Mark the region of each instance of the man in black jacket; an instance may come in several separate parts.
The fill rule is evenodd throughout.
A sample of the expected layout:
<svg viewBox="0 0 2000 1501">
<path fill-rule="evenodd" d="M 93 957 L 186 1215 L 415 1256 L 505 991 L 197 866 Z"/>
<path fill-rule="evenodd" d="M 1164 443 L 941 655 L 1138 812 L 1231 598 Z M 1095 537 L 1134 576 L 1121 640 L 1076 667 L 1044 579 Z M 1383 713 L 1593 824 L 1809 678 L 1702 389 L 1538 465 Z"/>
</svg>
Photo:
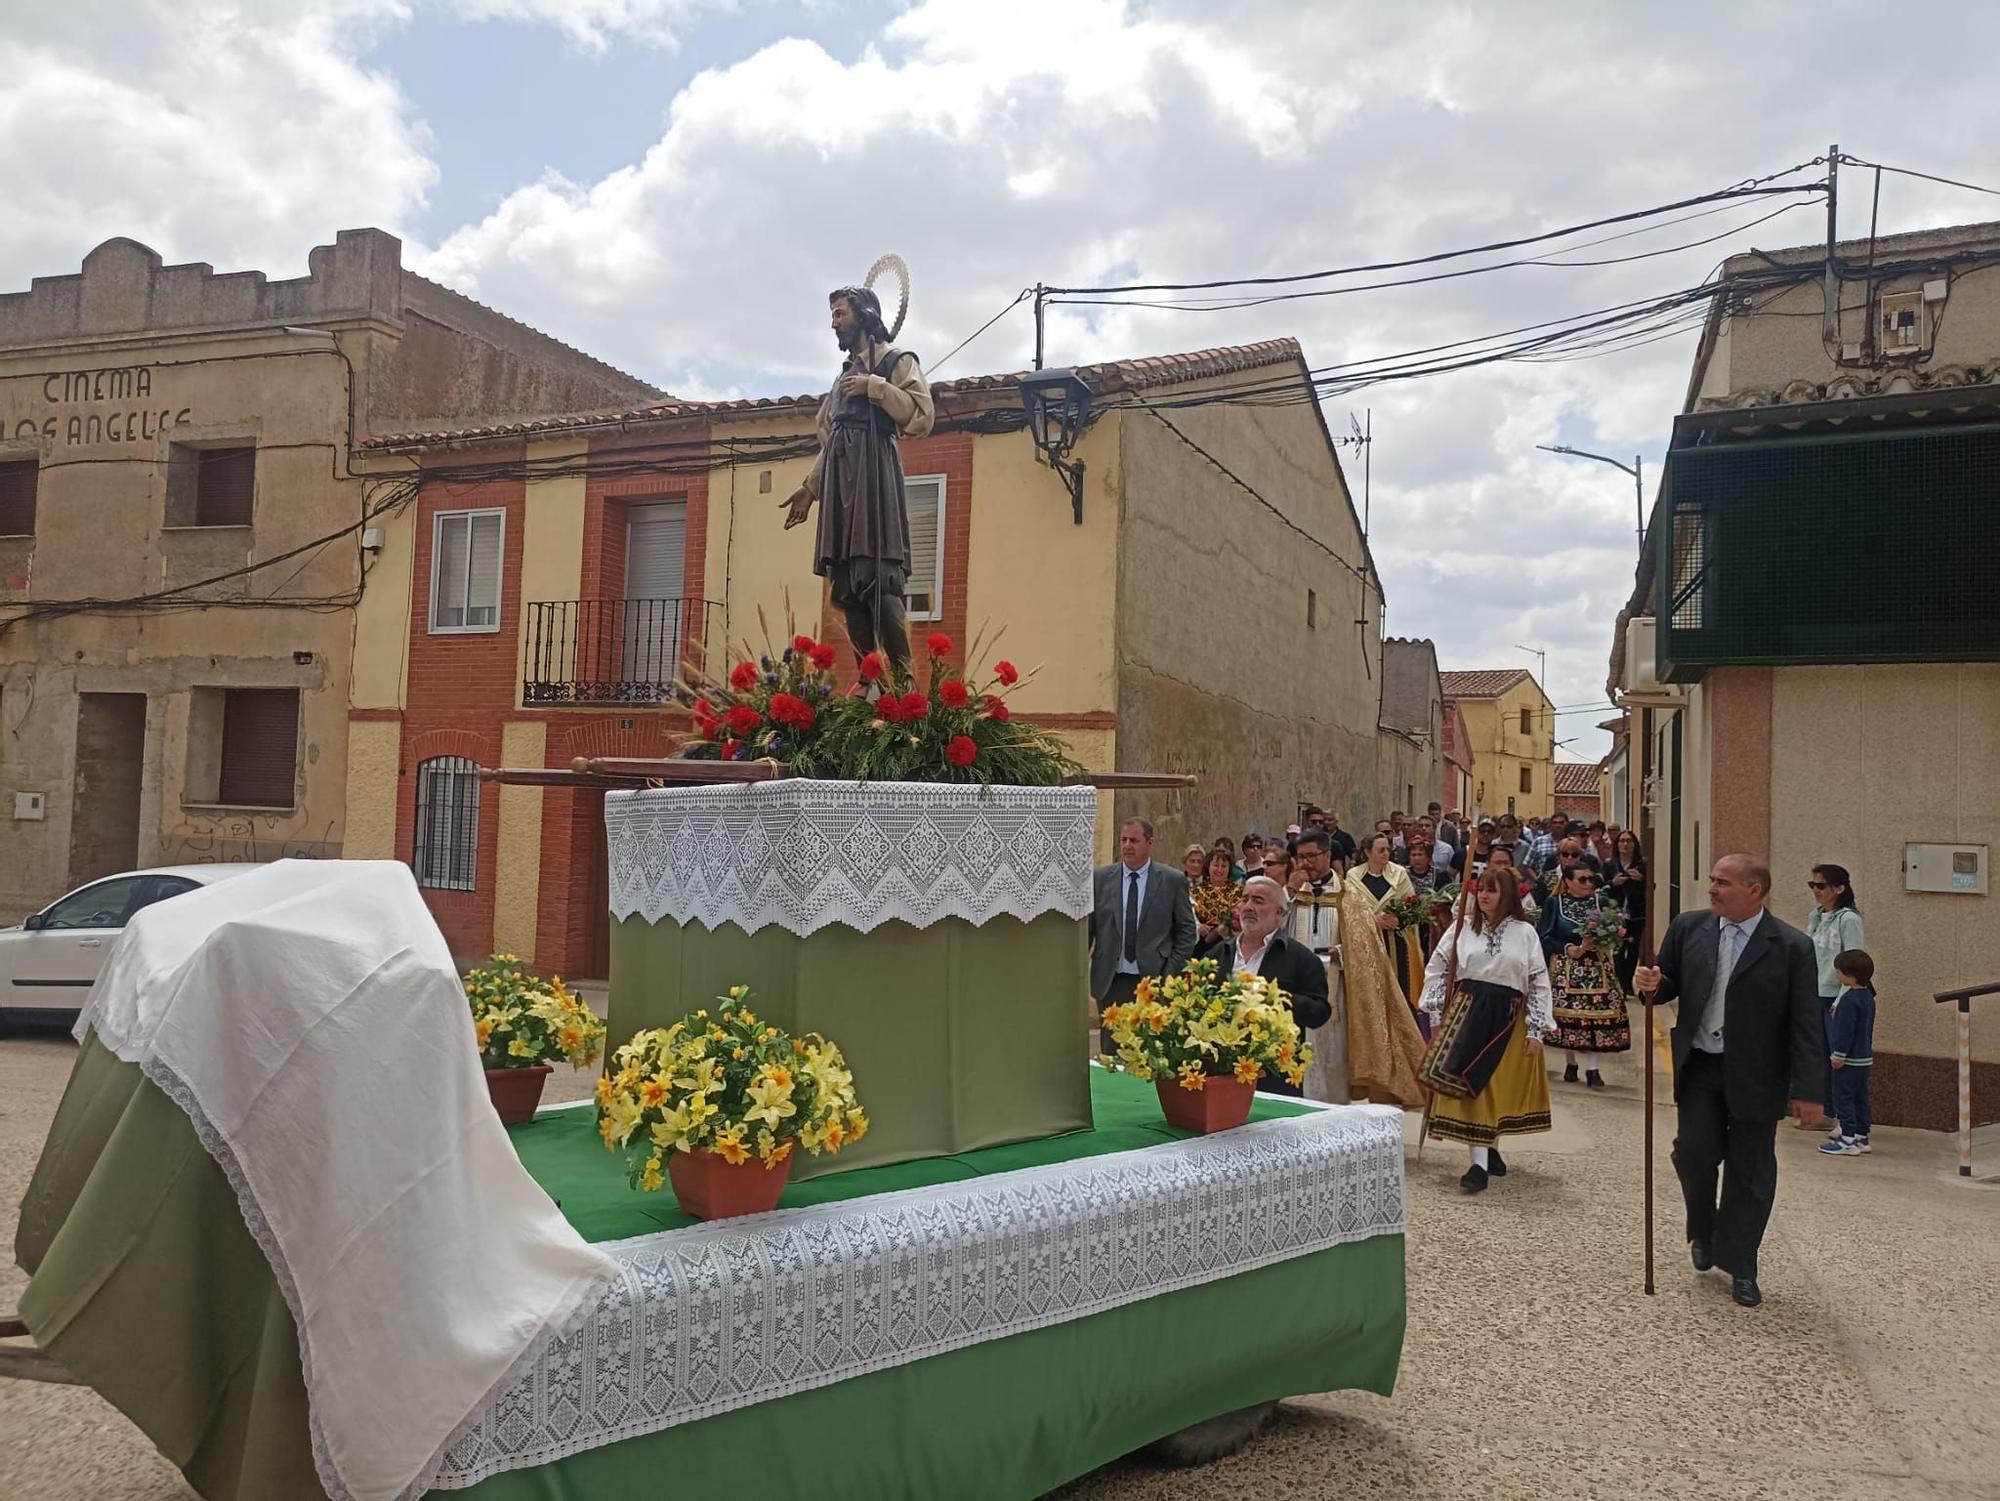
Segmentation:
<svg viewBox="0 0 2000 1501">
<path fill-rule="evenodd" d="M 1279 931 L 1287 906 L 1283 887 L 1266 876 L 1247 877 L 1239 908 L 1240 930 L 1236 936 L 1222 939 L 1200 956 L 1216 960 L 1222 977 L 1245 971 L 1276 983 L 1288 994 L 1294 1019 L 1303 1030 L 1321 1027 L 1332 1016 L 1326 966 L 1313 952 Z M 1299 1096 L 1302 1089 L 1266 1072 L 1258 1087 L 1264 1091 Z"/>
<path fill-rule="evenodd" d="M 1709 882 L 1709 911 L 1682 913 L 1672 921 L 1659 947 L 1656 965 L 1636 970 L 1636 988 L 1661 1003 L 1682 1000 L 1672 1033 L 1678 1125 L 1672 1157 L 1684 1192 L 1691 1259 L 1698 1272 L 1717 1265 L 1731 1274 L 1734 1301 L 1749 1308 L 1761 1303 L 1756 1260 L 1776 1192 L 1776 1123 L 1788 1112 L 1810 1127 L 1823 1117 L 1826 1043 L 1811 940 L 1765 910 L 1770 869 L 1748 855 L 1734 854 L 1716 860 Z"/>
</svg>

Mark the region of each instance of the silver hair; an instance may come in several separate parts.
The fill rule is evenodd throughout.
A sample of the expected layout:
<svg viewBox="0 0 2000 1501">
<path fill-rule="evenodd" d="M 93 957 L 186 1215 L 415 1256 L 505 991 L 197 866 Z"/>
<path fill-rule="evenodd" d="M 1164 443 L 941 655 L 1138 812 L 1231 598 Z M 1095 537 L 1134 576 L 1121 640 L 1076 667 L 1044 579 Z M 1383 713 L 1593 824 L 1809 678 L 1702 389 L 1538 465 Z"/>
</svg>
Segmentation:
<svg viewBox="0 0 2000 1501">
<path fill-rule="evenodd" d="M 1281 910 L 1289 906 L 1289 894 L 1284 886 L 1273 878 L 1261 875 L 1247 877 L 1243 883 L 1243 890 L 1246 894 L 1254 886 L 1263 886 L 1271 888 L 1278 900 Z"/>
</svg>

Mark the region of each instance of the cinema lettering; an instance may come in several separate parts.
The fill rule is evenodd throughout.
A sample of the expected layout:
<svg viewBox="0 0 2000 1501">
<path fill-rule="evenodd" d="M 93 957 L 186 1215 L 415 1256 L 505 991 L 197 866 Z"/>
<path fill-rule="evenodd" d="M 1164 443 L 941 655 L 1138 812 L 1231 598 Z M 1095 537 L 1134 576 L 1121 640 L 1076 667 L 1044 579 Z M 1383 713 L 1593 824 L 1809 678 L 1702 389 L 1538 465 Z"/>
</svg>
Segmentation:
<svg viewBox="0 0 2000 1501">
<path fill-rule="evenodd" d="M 0 415 L 0 432 L 13 441 L 39 441 L 52 448 L 152 442 L 170 429 L 190 422 L 193 409 L 154 399 L 154 368 L 135 366 L 45 374 L 20 383 L 8 382 L 10 396 L 17 396 L 23 384 L 44 410 Z"/>
</svg>

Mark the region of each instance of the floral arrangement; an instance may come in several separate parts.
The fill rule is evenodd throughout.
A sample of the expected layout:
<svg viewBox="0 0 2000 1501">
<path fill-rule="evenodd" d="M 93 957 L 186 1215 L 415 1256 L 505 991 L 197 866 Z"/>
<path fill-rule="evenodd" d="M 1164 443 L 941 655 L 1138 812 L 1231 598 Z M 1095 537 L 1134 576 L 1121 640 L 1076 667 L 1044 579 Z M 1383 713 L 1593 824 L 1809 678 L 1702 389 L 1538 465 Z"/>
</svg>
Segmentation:
<svg viewBox="0 0 2000 1501">
<path fill-rule="evenodd" d="M 1595 949 L 1599 955 L 1606 957 L 1615 956 L 1625 940 L 1626 930 L 1623 913 L 1618 907 L 1600 904 L 1579 926 L 1578 942 Z"/>
<path fill-rule="evenodd" d="M 1435 889 L 1426 895 L 1431 910 L 1427 921 L 1438 924 L 1447 923 L 1453 919 L 1461 893 L 1461 883 L 1455 882 Z"/>
<path fill-rule="evenodd" d="M 719 1013 L 701 1009 L 665 1028 L 643 1030 L 618 1049 L 597 1088 L 599 1131 L 608 1150 L 627 1149 L 643 1131 L 641 1154 L 628 1159 L 632 1184 L 651 1192 L 663 1186 L 666 1153 L 707 1150 L 734 1166 L 756 1158 L 769 1170 L 785 1162 L 798 1144 L 814 1154 L 833 1153 L 862 1138 L 869 1126 L 840 1049 L 816 1033 L 795 1038 L 761 1021 L 750 1008 L 748 987 L 736 986 L 720 999 Z"/>
<path fill-rule="evenodd" d="M 1272 981 L 1242 973 L 1222 978 L 1216 959 L 1197 959 L 1178 976 L 1140 979 L 1133 1002 L 1105 1008 L 1101 1020 L 1118 1049 L 1103 1059 L 1105 1066 L 1145 1080 L 1175 1080 L 1186 1090 L 1204 1090 L 1208 1077 L 1227 1077 L 1253 1085 L 1266 1071 L 1300 1085 L 1313 1054 L 1292 1014 L 1286 993 Z"/>
<path fill-rule="evenodd" d="M 1015 718 L 1007 696 L 1027 679 L 1010 661 L 996 661 L 989 671 L 954 668 L 948 660 L 956 647 L 950 635 L 933 631 L 924 642 L 925 660 L 920 671 L 906 673 L 878 651 L 862 658 L 856 690 L 842 694 L 835 683 L 836 649 L 805 634 L 793 634 L 788 646 L 736 661 L 724 680 L 679 688 L 678 699 L 693 712 L 695 733 L 682 749 L 683 758 L 740 761 L 765 757 L 787 763 L 796 776 L 835 779 L 1056 786 L 1083 773 L 1054 734 Z M 967 661 L 979 660 L 977 640 Z"/>
<path fill-rule="evenodd" d="M 537 978 L 512 953 L 500 953 L 462 977 L 483 1066 L 490 1069 L 525 1068 L 561 1060 L 579 1068 L 594 1064 L 601 1055 L 606 1035 L 605 1025 L 578 996 L 568 990 L 560 977 Z"/>
<path fill-rule="evenodd" d="M 1396 918 L 1402 929 L 1413 929 L 1428 921 L 1431 905 L 1428 892 L 1415 892 L 1409 895 L 1396 895 L 1383 899 L 1379 911 Z"/>
</svg>

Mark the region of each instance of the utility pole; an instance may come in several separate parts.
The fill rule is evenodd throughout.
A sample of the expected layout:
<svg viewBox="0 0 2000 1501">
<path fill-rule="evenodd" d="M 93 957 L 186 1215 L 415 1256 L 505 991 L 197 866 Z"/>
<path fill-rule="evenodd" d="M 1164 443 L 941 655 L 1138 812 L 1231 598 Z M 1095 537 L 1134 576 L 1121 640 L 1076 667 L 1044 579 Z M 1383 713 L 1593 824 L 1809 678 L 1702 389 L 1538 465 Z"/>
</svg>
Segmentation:
<svg viewBox="0 0 2000 1501">
<path fill-rule="evenodd" d="M 1034 302 L 1033 307 L 1035 338 L 1033 365 L 1034 370 L 1039 371 L 1044 368 L 1044 325 L 1045 287 L 1039 283 L 1034 287 Z"/>
</svg>

